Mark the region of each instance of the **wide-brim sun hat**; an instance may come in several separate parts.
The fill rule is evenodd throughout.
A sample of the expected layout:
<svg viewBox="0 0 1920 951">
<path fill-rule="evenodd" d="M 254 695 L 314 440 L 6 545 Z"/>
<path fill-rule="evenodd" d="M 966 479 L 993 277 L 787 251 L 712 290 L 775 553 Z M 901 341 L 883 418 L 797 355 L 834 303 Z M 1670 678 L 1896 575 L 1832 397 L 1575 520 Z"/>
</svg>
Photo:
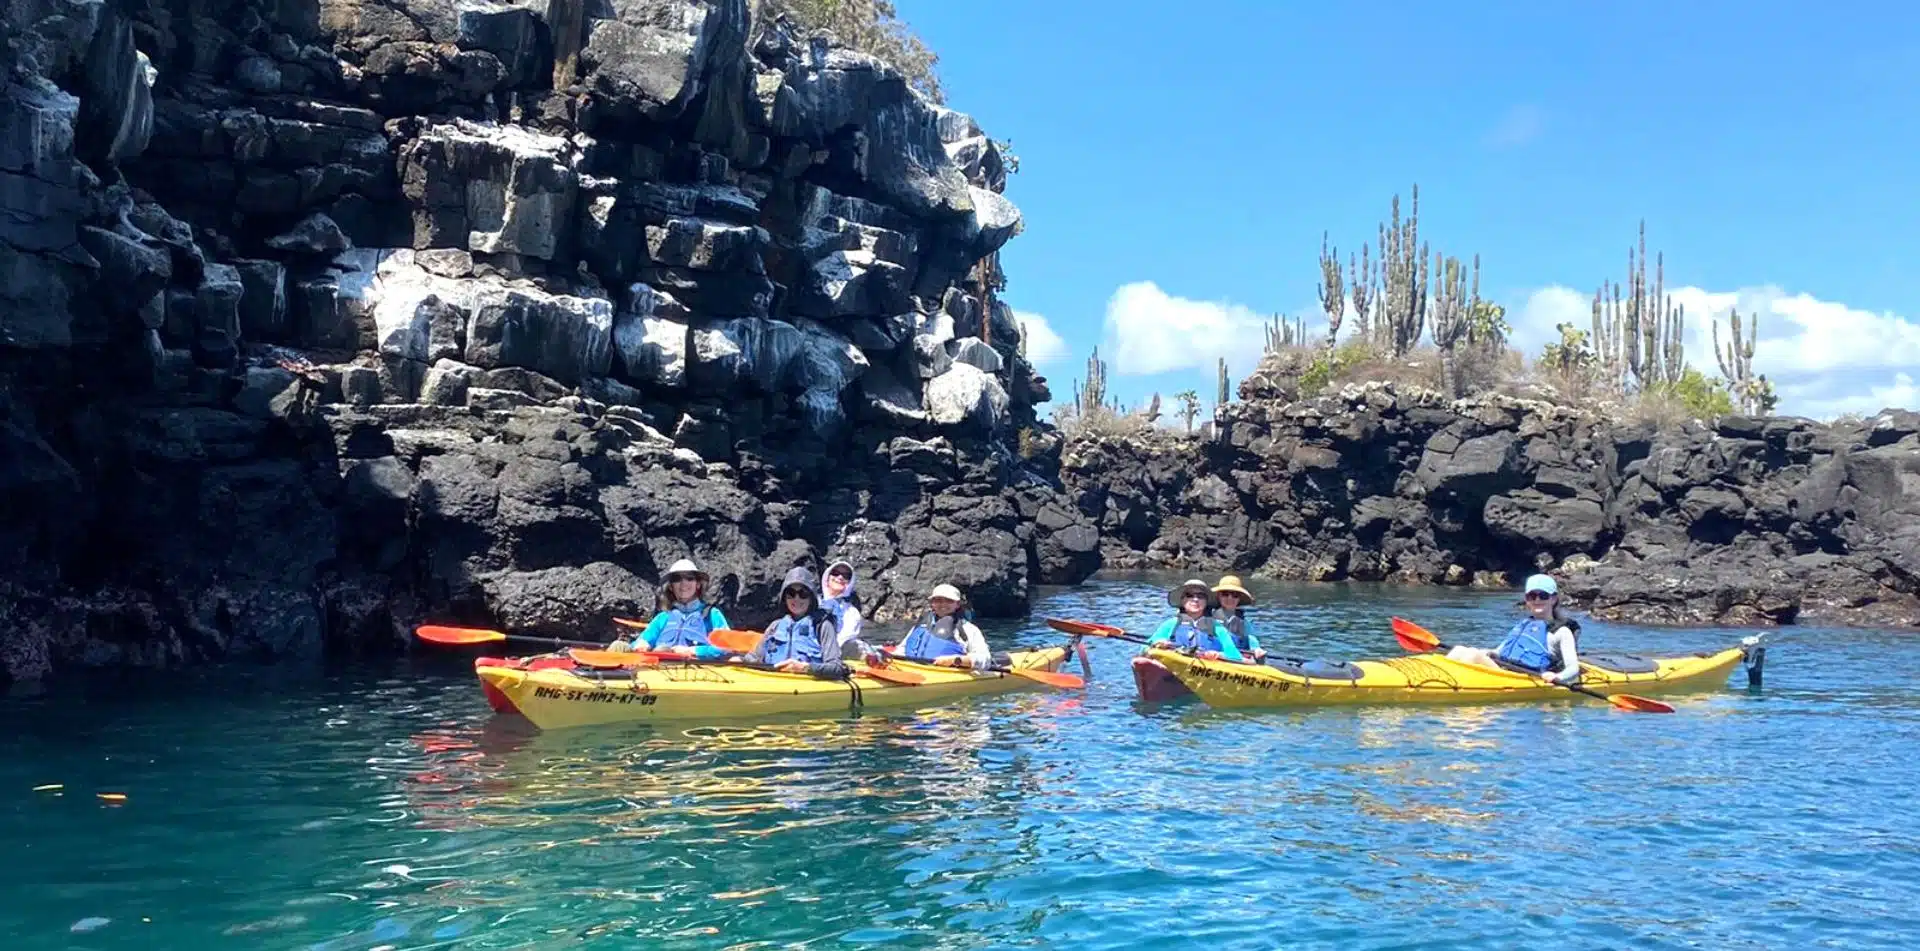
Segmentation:
<svg viewBox="0 0 1920 951">
<path fill-rule="evenodd" d="M 1251 605 L 1255 603 L 1255 599 L 1244 587 L 1239 576 L 1225 575 L 1212 588 L 1213 594 L 1230 593 L 1238 595 L 1246 605 Z"/>
<path fill-rule="evenodd" d="M 957 602 L 964 600 L 960 591 L 954 585 L 942 583 L 934 587 L 929 595 L 929 599 L 945 599 Z"/>
<path fill-rule="evenodd" d="M 704 585 L 709 581 L 709 575 L 698 567 L 692 560 L 683 558 L 676 561 L 670 565 L 663 577 L 669 581 L 677 575 L 691 575 Z"/>
<path fill-rule="evenodd" d="M 1203 581 L 1199 579 L 1189 579 L 1180 585 L 1170 590 L 1167 596 L 1168 602 L 1175 608 L 1181 608 L 1185 593 L 1191 590 L 1198 590 L 1204 598 L 1211 599 L 1212 589 Z"/>
</svg>

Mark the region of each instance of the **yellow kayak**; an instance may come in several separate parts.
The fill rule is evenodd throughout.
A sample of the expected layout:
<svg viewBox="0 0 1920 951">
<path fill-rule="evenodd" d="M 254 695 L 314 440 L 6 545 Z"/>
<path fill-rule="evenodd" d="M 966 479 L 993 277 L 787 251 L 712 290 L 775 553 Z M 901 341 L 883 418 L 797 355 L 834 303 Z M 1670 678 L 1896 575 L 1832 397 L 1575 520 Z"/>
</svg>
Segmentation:
<svg viewBox="0 0 1920 951">
<path fill-rule="evenodd" d="M 747 669 L 724 664 L 673 664 L 629 670 L 549 669 L 531 670 L 505 666 L 481 666 L 475 670 L 490 696 L 495 690 L 538 727 L 548 729 L 638 721 L 740 718 L 800 714 L 838 714 L 869 708 L 928 706 L 972 696 L 1006 692 L 1035 686 L 1035 681 L 1011 674 L 926 665 L 896 659 L 890 663 L 925 675 L 925 683 L 909 685 L 860 677 L 845 681 L 818 680 L 808 675 Z M 1068 656 L 1063 647 L 1009 653 L 1007 666 L 1056 671 Z"/>
<path fill-rule="evenodd" d="M 1576 694 L 1531 675 L 1452 660 L 1437 653 L 1372 660 L 1331 662 L 1269 657 L 1265 666 L 1205 660 L 1170 650 L 1152 649 L 1145 655 L 1162 664 L 1204 702 L 1220 708 L 1262 708 L 1346 704 L 1469 704 L 1567 699 Z M 1716 652 L 1667 657 L 1581 652 L 1581 685 L 1600 694 L 1628 693 L 1641 695 L 1711 689 L 1724 686 L 1728 673 L 1746 657 L 1747 647 L 1738 646 Z"/>
</svg>

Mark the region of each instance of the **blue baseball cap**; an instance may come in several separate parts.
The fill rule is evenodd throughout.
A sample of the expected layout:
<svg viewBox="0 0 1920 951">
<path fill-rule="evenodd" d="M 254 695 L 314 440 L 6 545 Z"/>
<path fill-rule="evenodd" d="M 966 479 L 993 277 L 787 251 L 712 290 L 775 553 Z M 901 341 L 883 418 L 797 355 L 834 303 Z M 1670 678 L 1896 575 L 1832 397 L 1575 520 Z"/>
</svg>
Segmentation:
<svg viewBox="0 0 1920 951">
<path fill-rule="evenodd" d="M 1557 584 L 1553 578 L 1544 574 L 1535 574 L 1526 579 L 1524 591 L 1529 592 L 1539 591 L 1551 595 L 1557 595 L 1558 591 Z"/>
</svg>

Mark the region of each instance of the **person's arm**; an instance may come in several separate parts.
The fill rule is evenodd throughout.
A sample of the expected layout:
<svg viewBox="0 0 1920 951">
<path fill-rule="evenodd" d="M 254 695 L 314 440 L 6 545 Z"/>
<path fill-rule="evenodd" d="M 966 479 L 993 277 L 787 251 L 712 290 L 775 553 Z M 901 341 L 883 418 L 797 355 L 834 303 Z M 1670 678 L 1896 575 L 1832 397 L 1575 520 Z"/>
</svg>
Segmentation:
<svg viewBox="0 0 1920 951">
<path fill-rule="evenodd" d="M 1562 665 L 1560 671 L 1544 674 L 1545 678 L 1558 683 L 1568 683 L 1578 677 L 1580 668 L 1576 640 L 1571 630 L 1564 625 L 1551 631 L 1549 637 L 1549 651 L 1561 657 Z"/>
<path fill-rule="evenodd" d="M 1142 647 L 1142 652 L 1149 648 L 1169 641 L 1176 624 L 1176 618 L 1169 618 L 1162 623 L 1148 639 L 1148 643 Z"/>
<path fill-rule="evenodd" d="M 1250 618 L 1243 618 L 1243 626 L 1248 642 L 1250 651 L 1258 654 L 1264 652 L 1256 632 L 1254 621 Z"/>
<path fill-rule="evenodd" d="M 668 616 L 666 612 L 660 612 L 655 614 L 644 629 L 638 634 L 617 638 L 612 647 L 616 650 L 651 651 L 665 625 Z"/>
<path fill-rule="evenodd" d="M 837 627 L 831 619 L 822 619 L 816 627 L 816 636 L 821 647 L 822 661 L 808 665 L 807 672 L 815 678 L 833 680 L 845 679 L 848 675 L 848 670 L 836 647 L 839 643 Z"/>
<path fill-rule="evenodd" d="M 727 657 L 730 652 L 708 643 L 696 646 L 694 656 L 701 659 L 714 659 Z M 708 621 L 710 631 L 724 629 L 729 626 L 726 617 L 717 607 L 709 608 Z"/>
<path fill-rule="evenodd" d="M 980 629 L 971 622 L 962 621 L 959 626 L 964 647 L 966 659 L 974 670 L 983 670 L 993 666 L 992 653 Z"/>
<path fill-rule="evenodd" d="M 843 661 L 878 659 L 884 661 L 884 657 L 876 647 L 868 643 L 860 636 L 864 623 L 858 608 L 849 605 L 844 612 L 843 620 L 845 625 L 838 635 L 840 655 Z"/>
</svg>

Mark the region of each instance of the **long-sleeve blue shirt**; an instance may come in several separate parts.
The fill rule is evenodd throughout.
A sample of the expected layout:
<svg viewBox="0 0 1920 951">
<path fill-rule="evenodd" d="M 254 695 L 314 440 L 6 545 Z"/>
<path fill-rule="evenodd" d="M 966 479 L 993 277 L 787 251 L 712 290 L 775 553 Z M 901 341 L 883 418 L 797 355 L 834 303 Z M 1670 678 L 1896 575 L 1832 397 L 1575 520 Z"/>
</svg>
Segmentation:
<svg viewBox="0 0 1920 951">
<path fill-rule="evenodd" d="M 1171 643 L 1175 647 L 1181 649 L 1217 649 L 1224 659 L 1235 662 L 1246 662 L 1246 658 L 1234 643 L 1231 634 L 1212 617 L 1206 616 L 1196 619 L 1189 619 L 1183 616 L 1175 616 L 1164 621 L 1149 638 L 1149 646 Z M 1214 639 L 1214 645 L 1194 642 L 1197 636 L 1210 636 Z M 1183 628 L 1187 629 L 1183 637 L 1176 638 L 1176 632 Z"/>
<path fill-rule="evenodd" d="M 657 650 L 656 645 L 675 611 L 663 611 L 655 614 L 647 626 L 634 640 L 645 644 L 645 650 Z M 727 628 L 729 623 L 723 613 L 716 607 L 709 607 L 706 612 L 709 631 Z M 728 652 L 710 644 L 695 645 L 695 657 L 705 659 L 721 658 L 727 656 Z"/>
</svg>

